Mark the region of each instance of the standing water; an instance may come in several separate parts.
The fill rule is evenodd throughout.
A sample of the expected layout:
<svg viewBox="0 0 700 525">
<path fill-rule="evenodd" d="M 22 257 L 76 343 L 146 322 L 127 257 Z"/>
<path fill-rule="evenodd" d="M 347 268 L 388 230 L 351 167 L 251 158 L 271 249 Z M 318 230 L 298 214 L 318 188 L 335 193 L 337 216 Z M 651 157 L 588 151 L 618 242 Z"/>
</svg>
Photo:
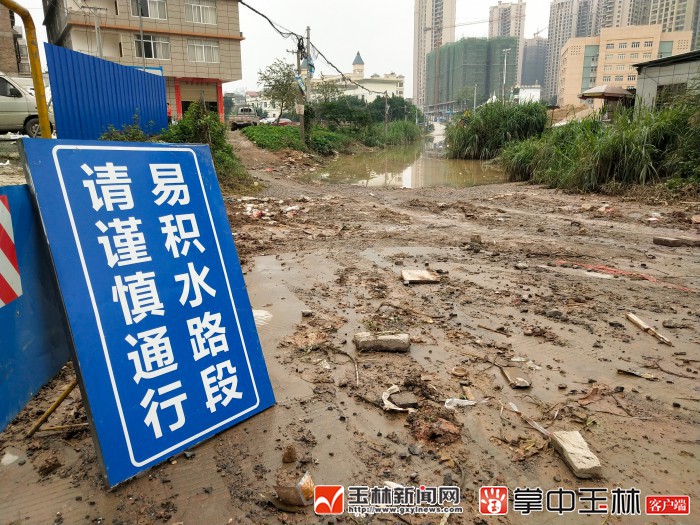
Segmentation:
<svg viewBox="0 0 700 525">
<path fill-rule="evenodd" d="M 436 124 L 437 129 L 421 143 L 399 147 L 389 147 L 381 150 L 339 157 L 315 174 L 315 177 L 330 183 L 354 184 L 375 187 L 394 187 L 413 188 L 436 187 L 464 187 L 505 182 L 509 179 L 504 172 L 496 169 L 490 163 L 474 160 L 462 160 L 448 159 L 444 157 L 444 145 L 443 126 Z"/>
</svg>

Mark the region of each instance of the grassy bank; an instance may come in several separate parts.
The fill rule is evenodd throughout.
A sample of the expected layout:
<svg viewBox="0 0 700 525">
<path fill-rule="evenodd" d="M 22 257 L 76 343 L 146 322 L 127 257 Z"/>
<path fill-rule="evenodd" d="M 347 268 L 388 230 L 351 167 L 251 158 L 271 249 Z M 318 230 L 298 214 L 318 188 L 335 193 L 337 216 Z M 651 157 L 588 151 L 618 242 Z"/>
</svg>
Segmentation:
<svg viewBox="0 0 700 525">
<path fill-rule="evenodd" d="M 536 137 L 510 143 L 502 151 L 499 160 L 512 180 L 526 180 L 572 191 L 595 191 L 618 185 L 646 184 L 669 178 L 685 181 L 700 181 L 700 99 L 688 97 L 661 111 L 641 110 L 628 110 L 618 113 L 610 125 L 591 118 L 555 127 Z"/>
<path fill-rule="evenodd" d="M 396 121 L 388 124 L 386 131 L 384 124 L 373 124 L 365 127 L 345 128 L 338 128 L 335 132 L 319 126 L 313 126 L 310 138 L 310 144 L 308 149 L 301 139 L 298 127 L 288 126 L 272 126 L 266 125 L 250 126 L 243 129 L 242 133 L 259 147 L 270 150 L 289 149 L 308 151 L 327 156 L 337 152 L 347 152 L 352 144 L 356 142 L 372 147 L 382 147 L 392 145 L 404 145 L 417 141 L 421 136 L 420 128 L 412 122 Z"/>
<path fill-rule="evenodd" d="M 501 102 L 495 102 L 482 105 L 473 112 L 468 112 L 456 119 L 448 125 L 445 138 L 448 156 L 452 158 L 463 159 L 479 159 L 483 160 L 495 158 L 504 146 L 511 141 L 521 141 L 533 136 L 539 136 L 545 128 L 547 121 L 546 107 L 540 103 L 512 104 L 505 104 Z"/>
</svg>

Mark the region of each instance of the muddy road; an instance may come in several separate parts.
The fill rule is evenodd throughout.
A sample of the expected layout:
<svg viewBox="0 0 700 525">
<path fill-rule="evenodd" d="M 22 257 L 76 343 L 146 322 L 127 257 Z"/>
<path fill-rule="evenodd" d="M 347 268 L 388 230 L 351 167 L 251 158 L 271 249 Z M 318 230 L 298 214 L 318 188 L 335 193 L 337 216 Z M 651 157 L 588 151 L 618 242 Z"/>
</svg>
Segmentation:
<svg viewBox="0 0 700 525">
<path fill-rule="evenodd" d="M 84 430 L 23 436 L 74 376 L 68 365 L 0 436 L 0 524 L 22 524 L 431 523 L 646 524 L 699 523 L 697 503 L 700 492 L 700 248 L 653 245 L 654 236 L 700 238 L 690 218 L 700 213 L 697 197 L 671 203 L 593 195 L 575 196 L 515 183 L 462 189 L 385 189 L 298 182 L 319 167 L 315 159 L 293 152 L 275 154 L 258 150 L 238 134 L 231 135 L 237 152 L 264 189 L 256 197 L 225 196 L 229 215 L 278 405 L 151 470 L 112 491 L 105 493 L 90 434 Z M 300 512 L 285 512 L 272 496 L 274 485 L 294 484 L 307 470 L 317 484 L 382 486 L 386 481 L 412 486 L 458 485 L 465 514 L 444 520 L 442 516 L 317 517 L 309 506 Z M 484 517 L 478 513 L 478 488 L 493 485 L 547 490 L 593 488 L 640 490 L 642 515 L 645 494 L 690 495 L 691 517 L 582 515 L 540 512 Z M 548 431 L 578 430 L 602 465 L 602 478 L 579 480 L 546 438 L 524 419 L 529 418 Z M 408 333 L 411 344 L 407 353 L 357 352 L 352 337 L 360 331 Z M 49 421 L 55 425 L 86 421 L 78 390 L 73 392 Z M 390 399 L 417 410 L 412 413 L 383 410 L 382 393 L 394 384 L 402 391 Z M 404 284 L 401 270 L 431 270 L 438 280 L 431 284 Z M 671 341 L 667 345 L 626 319 L 632 312 Z M 446 398 L 473 398 L 477 405 L 446 409 Z M 506 377 L 523 377 L 529 388 L 513 388 Z M 508 408 L 514 402 L 522 416 Z"/>
</svg>

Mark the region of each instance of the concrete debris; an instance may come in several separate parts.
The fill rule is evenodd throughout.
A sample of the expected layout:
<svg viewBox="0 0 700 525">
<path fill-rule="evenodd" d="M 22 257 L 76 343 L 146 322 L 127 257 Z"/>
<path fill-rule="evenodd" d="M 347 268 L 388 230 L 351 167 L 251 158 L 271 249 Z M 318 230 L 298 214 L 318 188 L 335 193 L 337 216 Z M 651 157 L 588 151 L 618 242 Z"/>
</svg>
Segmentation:
<svg viewBox="0 0 700 525">
<path fill-rule="evenodd" d="M 282 459 L 283 463 L 293 463 L 297 461 L 297 453 L 295 445 L 293 443 L 288 445 L 285 449 L 283 453 Z"/>
<path fill-rule="evenodd" d="M 692 324 L 672 319 L 663 320 L 662 324 L 665 328 L 674 329 L 686 329 L 694 327 Z"/>
<path fill-rule="evenodd" d="M 673 237 L 654 237 L 652 242 L 655 244 L 660 245 L 672 247 L 696 247 L 700 246 L 700 239 L 693 239 L 685 237 L 681 237 L 677 238 Z"/>
<path fill-rule="evenodd" d="M 440 282 L 440 278 L 438 274 L 430 270 L 424 270 L 401 270 L 401 278 L 405 284 L 431 284 Z"/>
<path fill-rule="evenodd" d="M 523 262 L 518 262 L 515 264 L 515 268 L 520 270 L 524 270 L 529 268 L 529 266 L 527 263 Z"/>
<path fill-rule="evenodd" d="M 311 310 L 302 310 L 301 313 L 302 317 L 310 317 L 313 315 L 313 311 Z"/>
<path fill-rule="evenodd" d="M 602 474 L 602 466 L 599 460 L 591 450 L 579 431 L 556 431 L 551 434 L 551 442 L 553 446 L 559 453 L 575 475 L 580 478 L 589 478 L 600 477 Z"/>
<path fill-rule="evenodd" d="M 388 333 L 383 333 L 373 334 L 369 332 L 359 332 L 354 335 L 353 341 L 358 351 L 408 352 L 410 348 L 410 336 L 405 333 L 396 334 Z"/>
</svg>

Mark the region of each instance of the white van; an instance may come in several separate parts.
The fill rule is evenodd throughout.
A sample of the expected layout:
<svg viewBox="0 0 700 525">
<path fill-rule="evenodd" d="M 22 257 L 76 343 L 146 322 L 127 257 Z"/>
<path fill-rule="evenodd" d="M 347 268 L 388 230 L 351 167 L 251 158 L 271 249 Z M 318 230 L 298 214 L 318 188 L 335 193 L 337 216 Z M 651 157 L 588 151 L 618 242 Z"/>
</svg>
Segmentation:
<svg viewBox="0 0 700 525">
<path fill-rule="evenodd" d="M 31 137 L 40 136 L 37 103 L 35 97 L 15 80 L 0 72 L 0 132 L 16 132 L 23 133 Z M 53 128 L 55 124 L 53 112 L 49 110 L 49 119 Z"/>
</svg>

